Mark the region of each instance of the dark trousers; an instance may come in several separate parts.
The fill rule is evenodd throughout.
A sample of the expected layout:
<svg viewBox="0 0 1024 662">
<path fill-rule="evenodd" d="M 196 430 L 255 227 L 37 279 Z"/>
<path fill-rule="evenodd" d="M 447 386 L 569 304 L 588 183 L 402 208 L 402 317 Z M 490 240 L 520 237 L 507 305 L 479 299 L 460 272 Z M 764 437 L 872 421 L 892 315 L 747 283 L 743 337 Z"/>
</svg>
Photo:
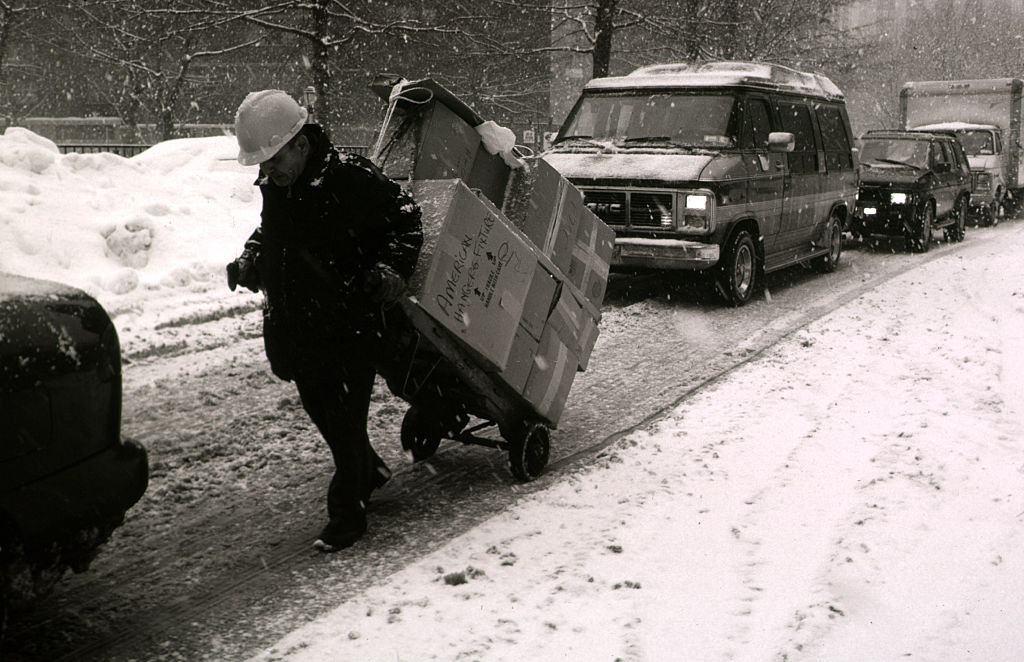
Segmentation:
<svg viewBox="0 0 1024 662">
<path fill-rule="evenodd" d="M 358 343 L 331 357 L 321 354 L 297 371 L 294 379 L 303 406 L 329 446 L 334 460 L 335 470 L 328 490 L 327 509 L 331 522 L 354 528 L 365 526 L 365 503 L 372 490 L 374 472 L 384 464 L 371 446 L 367 431 L 368 409 L 375 377 L 374 357 L 376 353 L 373 347 L 360 347 Z"/>
</svg>

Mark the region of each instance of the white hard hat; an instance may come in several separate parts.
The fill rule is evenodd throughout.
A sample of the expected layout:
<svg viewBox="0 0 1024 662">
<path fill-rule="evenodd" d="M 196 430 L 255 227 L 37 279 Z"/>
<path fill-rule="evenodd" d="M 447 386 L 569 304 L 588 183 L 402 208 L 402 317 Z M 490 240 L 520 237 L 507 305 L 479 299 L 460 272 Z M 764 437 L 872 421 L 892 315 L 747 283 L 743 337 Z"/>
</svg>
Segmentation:
<svg viewBox="0 0 1024 662">
<path fill-rule="evenodd" d="M 259 164 L 271 158 L 293 137 L 301 130 L 309 113 L 284 91 L 278 90 L 263 90 L 248 94 L 238 108 L 235 118 L 235 131 L 239 148 L 238 163 L 248 166 Z"/>
</svg>

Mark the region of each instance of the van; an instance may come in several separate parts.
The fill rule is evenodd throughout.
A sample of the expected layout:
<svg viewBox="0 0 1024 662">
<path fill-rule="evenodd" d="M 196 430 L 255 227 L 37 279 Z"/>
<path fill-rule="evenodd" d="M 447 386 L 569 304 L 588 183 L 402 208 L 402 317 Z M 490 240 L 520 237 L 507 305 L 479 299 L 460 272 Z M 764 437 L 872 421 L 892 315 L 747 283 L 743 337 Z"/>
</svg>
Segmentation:
<svg viewBox="0 0 1024 662">
<path fill-rule="evenodd" d="M 834 271 L 841 256 L 843 233 L 854 206 L 858 185 L 851 131 L 843 94 L 827 77 L 771 64 L 742 62 L 713 62 L 698 64 L 668 64 L 643 67 L 626 76 L 595 79 L 587 83 L 544 159 L 582 190 L 586 205 L 616 232 L 612 269 L 696 270 L 709 275 L 718 293 L 732 305 L 745 305 L 763 282 L 763 274 L 805 262 L 823 272 Z"/>
</svg>

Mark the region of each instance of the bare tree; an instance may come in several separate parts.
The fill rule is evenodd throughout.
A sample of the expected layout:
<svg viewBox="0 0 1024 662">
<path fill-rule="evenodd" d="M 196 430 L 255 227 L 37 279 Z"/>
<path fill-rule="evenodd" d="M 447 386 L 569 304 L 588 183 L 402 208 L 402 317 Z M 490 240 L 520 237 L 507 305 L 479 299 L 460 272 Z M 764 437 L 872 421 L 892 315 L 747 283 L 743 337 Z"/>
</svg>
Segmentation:
<svg viewBox="0 0 1024 662">
<path fill-rule="evenodd" d="M 269 0 L 243 3 L 220 0 L 207 0 L 203 5 L 205 16 L 224 22 L 245 22 L 262 30 L 265 34 L 294 39 L 305 46 L 303 61 L 318 97 L 319 120 L 329 126 L 337 123 L 339 115 L 334 79 L 336 72 L 345 69 L 354 58 L 350 50 L 399 36 L 406 39 L 446 38 L 457 37 L 463 33 L 463 25 L 476 16 L 458 1 L 427 3 L 425 7 L 400 3 L 371 3 L 346 0 Z"/>
<path fill-rule="evenodd" d="M 556 0 L 552 2 L 508 0 L 492 0 L 494 4 L 519 7 L 525 11 L 543 12 L 550 16 L 553 31 L 540 42 L 516 44 L 517 52 L 539 52 L 588 54 L 591 59 L 593 78 L 611 74 L 616 61 L 632 66 L 671 59 L 691 61 L 726 58 L 793 63 L 828 60 L 840 47 L 839 31 L 833 23 L 834 13 L 852 0 Z M 478 45 L 495 51 L 508 50 L 508 46 L 494 40 L 480 39 Z"/>
<path fill-rule="evenodd" d="M 138 126 L 144 116 L 155 118 L 159 139 L 173 138 L 181 104 L 183 90 L 197 82 L 189 74 L 200 60 L 217 58 L 257 44 L 260 38 L 226 34 L 221 23 L 211 20 L 199 11 L 199 3 L 179 2 L 169 9 L 159 0 L 75 0 L 50 16 L 55 29 L 55 44 L 102 66 L 102 75 L 91 77 L 90 82 L 98 94 L 105 96 L 130 128 L 136 140 L 140 140 Z"/>
</svg>

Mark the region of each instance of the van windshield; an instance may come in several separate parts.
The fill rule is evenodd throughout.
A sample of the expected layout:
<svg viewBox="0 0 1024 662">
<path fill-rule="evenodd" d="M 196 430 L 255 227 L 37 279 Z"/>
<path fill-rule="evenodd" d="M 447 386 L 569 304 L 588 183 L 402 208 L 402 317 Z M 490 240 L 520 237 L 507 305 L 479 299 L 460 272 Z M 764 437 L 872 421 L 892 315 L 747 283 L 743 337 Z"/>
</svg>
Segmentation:
<svg viewBox="0 0 1024 662">
<path fill-rule="evenodd" d="M 633 95 L 590 95 L 583 98 L 573 111 L 557 141 L 575 138 L 591 141 L 610 141 L 620 146 L 644 146 L 661 144 L 686 147 L 721 148 L 735 146 L 736 140 L 730 122 L 735 99 L 731 94 L 702 95 L 677 93 L 637 93 Z"/>
<path fill-rule="evenodd" d="M 995 153 L 993 146 L 992 134 L 988 131 L 980 130 L 966 130 L 956 132 L 957 137 L 968 155 L 990 155 Z"/>
</svg>

